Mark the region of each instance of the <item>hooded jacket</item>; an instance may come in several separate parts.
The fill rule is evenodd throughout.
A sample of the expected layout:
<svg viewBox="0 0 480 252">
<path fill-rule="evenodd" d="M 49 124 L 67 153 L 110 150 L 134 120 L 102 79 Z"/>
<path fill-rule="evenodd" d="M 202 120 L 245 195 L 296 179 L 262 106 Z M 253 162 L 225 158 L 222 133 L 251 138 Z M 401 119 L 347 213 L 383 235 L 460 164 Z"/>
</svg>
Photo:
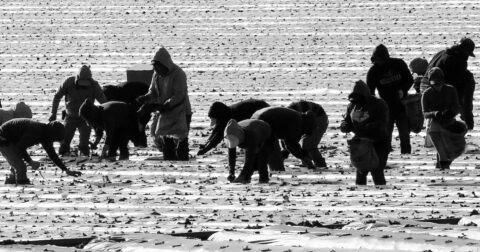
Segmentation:
<svg viewBox="0 0 480 252">
<path fill-rule="evenodd" d="M 79 117 L 79 108 L 83 101 L 88 98 L 91 101 L 97 100 L 99 103 L 103 103 L 107 101 L 98 82 L 92 79 L 90 68 L 82 65 L 77 75 L 67 78 L 59 88 L 54 96 L 51 113 L 56 116 L 60 100 L 65 96 L 66 109 L 67 115 L 73 117 Z M 79 85 L 79 80 L 88 80 L 89 85 L 85 86 L 85 84 Z"/>
<path fill-rule="evenodd" d="M 465 85 L 472 77 L 471 73 L 467 70 L 468 64 L 468 53 L 461 49 L 459 45 L 455 45 L 447 49 L 440 51 L 434 56 L 430 62 L 428 67 L 427 72 L 434 67 L 438 67 L 443 70 L 445 77 L 445 81 L 459 90 L 463 90 Z"/>
<path fill-rule="evenodd" d="M 146 103 L 156 103 L 163 104 L 165 109 L 160 115 L 156 129 L 155 136 L 171 136 L 177 138 L 184 138 L 188 136 L 188 128 L 186 119 L 186 115 L 192 115 L 191 107 L 188 95 L 187 78 L 185 73 L 180 67 L 173 63 L 170 55 L 166 49 L 162 47 L 156 53 L 153 60 L 159 62 L 167 68 L 168 68 L 168 72 L 165 77 L 155 72 L 154 72 L 148 93 L 145 95 Z"/>
<path fill-rule="evenodd" d="M 258 110 L 269 106 L 269 104 L 262 100 L 248 99 L 228 106 L 220 102 L 216 102 L 212 104 L 208 113 L 208 116 L 217 120 L 211 134 L 206 143 L 204 147 L 201 151 L 205 153 L 214 148 L 221 142 L 224 136 L 224 130 L 229 119 L 234 119 L 238 122 L 243 120 L 248 119 Z"/>
<path fill-rule="evenodd" d="M 342 132 L 349 132 L 353 131 L 356 137 L 368 138 L 373 140 L 378 143 L 388 143 L 387 123 L 388 121 L 388 106 L 383 100 L 371 95 L 369 87 L 362 81 L 355 83 L 352 93 L 348 96 L 350 97 L 354 94 L 358 94 L 364 98 L 365 104 L 361 106 L 351 103 L 348 105 L 347 110 L 341 125 Z"/>
<path fill-rule="evenodd" d="M 307 151 L 302 149 L 299 143 L 300 138 L 304 134 L 310 135 L 316 126 L 315 119 L 312 112 L 302 113 L 288 108 L 280 107 L 268 107 L 259 110 L 253 114 L 251 118 L 262 120 L 269 124 L 272 130 L 272 135 L 276 138 L 284 140 L 287 148 L 294 156 L 302 160 L 308 157 Z"/>
<path fill-rule="evenodd" d="M 0 125 L 1 125 L 10 120 L 16 118 L 32 118 L 32 112 L 29 106 L 27 105 L 23 102 L 18 102 L 13 108 L 9 109 L 0 109 Z"/>
<path fill-rule="evenodd" d="M 377 88 L 379 95 L 388 105 L 392 112 L 402 108 L 398 95 L 398 91 L 401 90 L 406 95 L 413 84 L 413 78 L 407 65 L 402 59 L 395 58 L 391 58 L 386 47 L 382 45 L 378 45 L 375 49 L 372 55 L 372 63 L 377 58 L 381 58 L 385 60 L 385 64 L 382 66 L 375 64 L 370 68 L 367 74 L 367 84 L 370 89 L 371 94 L 374 95 Z"/>
</svg>

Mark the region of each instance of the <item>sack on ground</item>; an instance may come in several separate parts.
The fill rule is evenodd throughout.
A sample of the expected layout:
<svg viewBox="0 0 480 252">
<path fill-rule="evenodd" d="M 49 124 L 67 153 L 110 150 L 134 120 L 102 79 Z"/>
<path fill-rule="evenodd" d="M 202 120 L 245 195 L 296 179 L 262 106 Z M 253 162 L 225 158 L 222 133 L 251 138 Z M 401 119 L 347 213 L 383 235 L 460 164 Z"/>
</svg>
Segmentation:
<svg viewBox="0 0 480 252">
<path fill-rule="evenodd" d="M 467 127 L 465 123 L 461 121 L 456 121 L 448 125 L 444 126 L 440 125 L 436 122 L 432 120 L 432 126 L 428 132 L 436 149 L 442 160 L 448 160 L 452 161 L 461 155 L 465 150 L 466 146 L 465 135 L 467 132 Z"/>
<path fill-rule="evenodd" d="M 410 127 L 411 132 L 418 133 L 422 130 L 424 122 L 424 119 L 422 111 L 421 98 L 421 94 L 410 94 L 403 98 L 401 102 L 405 109 L 405 111 L 409 121 Z"/>
<path fill-rule="evenodd" d="M 366 172 L 374 170 L 378 168 L 379 162 L 378 156 L 375 149 L 373 145 L 373 141 L 371 139 L 363 138 L 353 138 L 350 140 L 348 140 L 350 155 L 351 164 L 356 168 L 362 171 Z"/>
</svg>

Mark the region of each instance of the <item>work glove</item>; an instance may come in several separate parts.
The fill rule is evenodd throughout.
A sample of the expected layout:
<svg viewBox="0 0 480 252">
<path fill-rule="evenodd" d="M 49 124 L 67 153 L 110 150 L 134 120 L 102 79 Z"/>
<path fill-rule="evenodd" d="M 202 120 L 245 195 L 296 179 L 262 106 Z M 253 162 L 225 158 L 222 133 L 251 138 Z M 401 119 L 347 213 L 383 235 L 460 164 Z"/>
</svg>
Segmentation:
<svg viewBox="0 0 480 252">
<path fill-rule="evenodd" d="M 197 152 L 197 156 L 200 155 L 204 155 L 206 153 L 206 149 L 205 151 L 203 148 L 201 149 Z"/>
<path fill-rule="evenodd" d="M 352 126 L 348 123 L 346 121 L 342 121 L 342 123 L 340 125 L 340 131 L 344 133 L 347 133 L 352 131 Z"/>
</svg>

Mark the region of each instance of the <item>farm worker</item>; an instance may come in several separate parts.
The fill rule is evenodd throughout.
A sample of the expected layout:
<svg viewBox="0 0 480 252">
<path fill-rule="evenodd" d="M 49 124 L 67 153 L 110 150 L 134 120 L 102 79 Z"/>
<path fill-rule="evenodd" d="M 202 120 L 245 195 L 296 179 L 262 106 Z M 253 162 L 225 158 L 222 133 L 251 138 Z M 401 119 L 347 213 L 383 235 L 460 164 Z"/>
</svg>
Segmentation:
<svg viewBox="0 0 480 252">
<path fill-rule="evenodd" d="M 80 67 L 78 74 L 67 78 L 55 93 L 52 106 L 51 115 L 48 121 L 52 121 L 56 120 L 58 107 L 61 99 L 65 97 L 66 112 L 65 115 L 65 136 L 64 141 L 60 144 L 59 155 L 66 156 L 70 155 L 70 144 L 77 128 L 79 132 L 79 143 L 78 148 L 81 154 L 87 156 L 90 154 L 89 141 L 91 129 L 79 115 L 79 108 L 83 101 L 88 98 L 91 101 L 97 100 L 99 103 L 103 103 L 107 101 L 98 82 L 92 78 L 92 73 L 89 66 L 84 65 Z"/>
<path fill-rule="evenodd" d="M 217 146 L 222 140 L 224 136 L 224 131 L 228 121 L 231 119 L 234 119 L 238 122 L 243 120 L 248 119 L 258 110 L 269 106 L 269 104 L 262 100 L 250 99 L 241 101 L 228 106 L 221 102 L 215 102 L 211 105 L 209 110 L 208 115 L 211 121 L 211 126 L 214 126 L 210 136 L 205 144 L 201 146 L 200 150 L 198 151 L 197 155 L 203 155 L 209 151 Z"/>
<path fill-rule="evenodd" d="M 276 139 L 272 137 L 271 128 L 268 123 L 261 120 L 253 119 L 248 119 L 238 122 L 234 119 L 230 119 L 225 128 L 225 140 L 229 149 L 229 153 L 228 157 L 229 161 L 230 174 L 228 179 L 230 180 L 234 179 L 236 158 L 236 148 L 237 146 L 245 150 L 245 160 L 243 168 L 240 174 L 233 182 L 236 183 L 250 183 L 251 177 L 255 170 L 258 170 L 259 176 L 259 183 L 269 183 L 269 178 L 267 165 L 268 161 L 268 156 L 274 151 L 279 151 L 274 149 L 273 142 Z"/>
<path fill-rule="evenodd" d="M 401 154 L 411 154 L 410 133 L 410 129 L 407 115 L 401 101 L 408 93 L 409 90 L 413 83 L 413 78 L 406 63 L 402 59 L 390 57 L 388 50 L 382 43 L 375 48 L 371 58 L 373 65 L 369 70 L 367 74 L 367 84 L 370 89 L 371 94 L 374 95 L 376 88 L 380 97 L 387 103 L 389 110 L 389 120 L 387 125 L 387 129 L 389 134 L 389 141 L 391 146 L 393 128 L 395 123 L 399 132 Z"/>
<path fill-rule="evenodd" d="M 427 134 L 429 134 L 438 153 L 437 156 L 436 168 L 443 169 L 449 169 L 450 165 L 453 160 L 449 159 L 446 154 L 447 148 L 457 148 L 462 146 L 445 146 L 443 141 L 440 140 L 441 136 L 441 127 L 448 127 L 454 123 L 455 123 L 455 116 L 459 113 L 461 109 L 456 90 L 453 86 L 446 84 L 443 71 L 437 67 L 432 67 L 428 73 L 428 77 L 431 87 L 425 91 L 422 97 L 422 109 L 425 118 L 430 119 L 429 124 L 427 127 Z"/>
<path fill-rule="evenodd" d="M 2 125 L 6 122 L 12 119 L 19 118 L 32 118 L 32 112 L 30 107 L 23 102 L 18 102 L 15 106 L 10 109 L 0 109 L 0 125 Z"/>
<path fill-rule="evenodd" d="M 148 93 L 136 99 L 141 103 L 153 103 L 158 105 L 159 109 L 158 119 L 151 124 L 154 129 L 154 141 L 162 152 L 165 160 L 189 160 L 188 136 L 192 114 L 188 93 L 187 78 L 185 73 L 178 65 L 174 64 L 168 51 L 162 46 L 156 53 L 152 61 L 154 72 Z"/>
<path fill-rule="evenodd" d="M 388 119 L 388 105 L 381 99 L 371 95 L 370 90 L 366 84 L 360 80 L 355 83 L 352 93 L 348 97 L 350 102 L 343 120 L 340 126 L 340 130 L 345 133 L 352 132 L 359 138 L 366 138 L 372 140 L 379 162 L 377 167 L 373 167 L 370 172 L 375 185 L 386 185 L 384 171 L 390 150 L 389 133 L 387 129 Z M 366 185 L 368 172 L 357 169 L 356 174 L 356 185 Z"/>
<path fill-rule="evenodd" d="M 312 111 L 315 117 L 316 125 L 311 134 L 306 134 L 302 135 L 300 141 L 302 149 L 306 151 L 311 159 L 312 159 L 316 167 L 322 168 L 327 166 L 325 160 L 318 149 L 318 145 L 327 129 L 329 124 L 328 117 L 324 110 L 322 106 L 313 102 L 302 100 L 295 102 L 293 102 L 286 107 L 292 109 L 301 113 L 305 113 L 309 111 Z M 283 152 L 285 159 L 288 154 L 288 150 L 284 150 Z"/>
<path fill-rule="evenodd" d="M 0 151 L 11 167 L 11 174 L 6 179 L 5 184 L 31 184 L 27 177 L 25 160 L 30 165 L 33 170 L 37 170 L 41 166 L 39 162 L 33 161 L 26 150 L 27 148 L 40 143 L 52 161 L 63 171 L 68 175 L 77 177 L 82 174 L 77 171 L 72 171 L 67 168 L 59 158 L 56 153 L 53 146 L 53 142 L 63 140 L 65 136 L 65 128 L 60 122 L 54 121 L 47 124 L 38 122 L 27 118 L 20 118 L 16 119 L 12 119 L 0 126 Z"/>
<path fill-rule="evenodd" d="M 414 79 L 414 83 L 413 85 L 416 92 L 417 93 L 423 93 L 426 89 L 430 87 L 427 82 L 427 85 L 423 84 L 422 86 L 422 80 L 425 76 L 428 65 L 428 61 L 424 58 L 416 57 L 418 58 L 414 58 L 409 64 L 409 67 L 413 75 Z"/>
<path fill-rule="evenodd" d="M 475 57 L 474 51 L 475 45 L 471 39 L 465 37 L 460 40 L 460 43 L 452 46 L 435 54 L 430 63 L 427 71 L 434 67 L 438 67 L 443 70 L 445 77 L 445 82 L 455 87 L 461 107 L 461 118 L 467 125 L 469 130 L 472 130 L 474 126 L 473 113 L 473 96 L 475 88 L 475 81 L 472 73 L 467 68 L 468 64 L 467 63 L 469 57 Z"/>
<path fill-rule="evenodd" d="M 268 107 L 259 110 L 253 114 L 251 118 L 254 119 L 262 120 L 269 124 L 272 130 L 272 133 L 275 138 L 282 140 L 285 145 L 287 150 L 303 162 L 303 164 L 310 169 L 314 169 L 316 168 L 313 164 L 312 160 L 309 155 L 308 151 L 302 149 L 299 142 L 303 135 L 311 135 L 313 130 L 316 128 L 316 121 L 313 112 L 309 111 L 305 113 L 301 113 L 292 109 L 281 107 Z M 280 166 L 283 167 L 283 159 L 276 161 L 280 162 L 280 165 L 272 165 L 271 168 Z"/>
</svg>

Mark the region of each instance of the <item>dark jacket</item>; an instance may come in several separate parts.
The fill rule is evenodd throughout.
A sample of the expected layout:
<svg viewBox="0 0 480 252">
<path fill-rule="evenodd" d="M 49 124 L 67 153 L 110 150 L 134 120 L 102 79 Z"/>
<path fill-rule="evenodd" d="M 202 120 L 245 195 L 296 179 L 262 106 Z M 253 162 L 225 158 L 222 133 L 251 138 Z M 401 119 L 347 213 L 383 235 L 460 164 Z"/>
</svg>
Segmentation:
<svg viewBox="0 0 480 252">
<path fill-rule="evenodd" d="M 440 51 L 434 56 L 430 62 L 428 67 L 427 72 L 434 67 L 438 67 L 443 70 L 445 77 L 445 82 L 453 86 L 458 89 L 463 89 L 465 84 L 472 78 L 471 72 L 467 70 L 468 64 L 468 54 L 460 49 L 458 45 L 455 45 L 447 49 Z"/>
<path fill-rule="evenodd" d="M 47 124 L 35 121 L 31 119 L 23 118 L 16 119 L 12 119 L 3 124 L 0 128 L 0 136 L 6 140 L 8 145 L 15 145 L 21 153 L 23 158 L 27 162 L 33 161 L 25 149 L 37 144 L 41 144 L 49 157 L 61 170 L 67 170 L 66 166 L 62 162 L 57 155 L 53 146 L 53 141 L 61 141 L 55 138 L 63 138 L 65 132 L 51 132 L 48 128 Z M 54 134 L 61 135 L 59 136 L 54 136 Z"/>
<path fill-rule="evenodd" d="M 327 116 L 325 111 L 322 106 L 316 103 L 308 101 L 302 100 L 301 100 L 297 102 L 293 102 L 286 107 L 297 111 L 303 113 L 303 112 L 312 111 L 314 115 L 316 118 L 325 117 Z"/>
<path fill-rule="evenodd" d="M 65 96 L 66 109 L 67 115 L 74 117 L 79 117 L 78 111 L 80 106 L 86 98 L 92 101 L 96 100 L 100 103 L 106 102 L 107 100 L 98 82 L 92 80 L 91 85 L 87 87 L 78 85 L 76 76 L 72 76 L 67 78 L 57 91 L 54 96 L 52 107 L 52 114 L 56 115 L 61 98 Z"/>
<path fill-rule="evenodd" d="M 388 113 L 388 106 L 383 100 L 371 95 L 368 87 L 362 82 L 360 83 L 356 83 L 350 96 L 356 93 L 362 95 L 365 99 L 365 104 L 361 106 L 350 103 L 347 108 L 347 111 L 341 124 L 341 131 L 346 133 L 354 131 L 355 137 L 369 138 L 378 143 L 383 143 L 387 144 L 389 139 L 387 131 Z"/>
<path fill-rule="evenodd" d="M 400 99 L 398 96 L 398 91 L 401 90 L 406 95 L 408 91 L 413 84 L 413 78 L 407 65 L 402 59 L 386 57 L 386 63 L 382 66 L 374 64 L 369 70 L 367 74 L 367 84 L 370 89 L 370 93 L 374 95 L 377 88 L 379 95 L 392 109 L 401 109 Z M 377 53 L 374 50 L 374 55 Z"/>
<path fill-rule="evenodd" d="M 453 86 L 449 85 L 444 85 L 439 93 L 434 88 L 430 88 L 425 91 L 422 96 L 422 111 L 425 118 L 430 119 L 437 121 L 438 120 L 435 116 L 436 112 L 441 112 L 447 110 L 454 111 L 455 115 L 459 113 L 461 109 L 456 90 Z M 439 121 L 440 125 L 443 123 Z"/>
<path fill-rule="evenodd" d="M 308 157 L 307 151 L 302 149 L 299 143 L 300 138 L 304 134 L 310 135 L 316 126 L 315 119 L 312 112 L 302 113 L 288 108 L 280 107 L 268 107 L 259 110 L 253 114 L 251 118 L 262 120 L 268 123 L 272 129 L 272 135 L 276 138 L 284 140 L 288 151 L 289 151 L 296 157 L 302 160 Z"/>
<path fill-rule="evenodd" d="M 238 122 L 243 120 L 248 119 L 258 110 L 269 106 L 269 104 L 262 100 L 249 99 L 227 106 L 221 102 L 216 102 L 211 106 L 209 111 L 208 116 L 216 120 L 215 125 L 204 147 L 200 151 L 201 155 L 216 147 L 222 140 L 224 136 L 224 131 L 227 123 L 230 119 L 234 119 Z"/>
<path fill-rule="evenodd" d="M 245 136 L 244 141 L 237 146 L 245 150 L 245 160 L 243 169 L 252 171 L 255 170 L 255 166 L 256 156 L 264 146 L 270 138 L 271 134 L 271 129 L 269 125 L 265 122 L 260 120 L 250 119 L 246 119 L 238 122 L 239 126 L 243 129 Z M 231 168 L 235 167 L 236 159 L 236 148 L 230 148 L 229 151 L 229 167 Z"/>
</svg>

